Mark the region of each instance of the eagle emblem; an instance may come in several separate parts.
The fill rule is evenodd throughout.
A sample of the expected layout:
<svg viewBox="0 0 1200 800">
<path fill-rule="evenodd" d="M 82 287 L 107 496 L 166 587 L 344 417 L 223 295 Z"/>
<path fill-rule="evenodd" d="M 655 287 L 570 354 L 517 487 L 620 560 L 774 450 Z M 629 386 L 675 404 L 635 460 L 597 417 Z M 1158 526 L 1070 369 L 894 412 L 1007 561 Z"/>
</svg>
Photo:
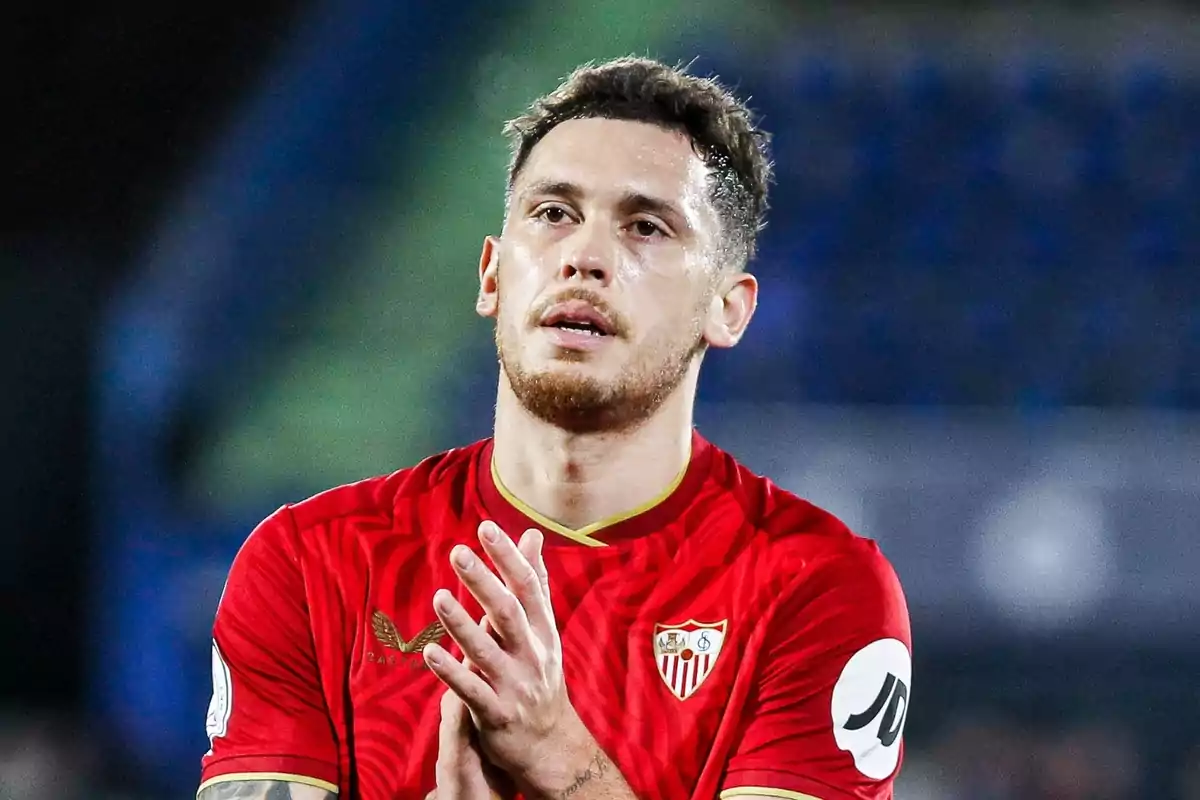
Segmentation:
<svg viewBox="0 0 1200 800">
<path fill-rule="evenodd" d="M 376 610 L 372 616 L 372 630 L 377 640 L 386 648 L 397 650 L 403 653 L 420 653 L 427 644 L 435 642 L 445 635 L 446 630 L 440 621 L 436 621 L 423 629 L 410 640 L 406 641 L 401 635 L 393 622 L 384 612 Z"/>
</svg>

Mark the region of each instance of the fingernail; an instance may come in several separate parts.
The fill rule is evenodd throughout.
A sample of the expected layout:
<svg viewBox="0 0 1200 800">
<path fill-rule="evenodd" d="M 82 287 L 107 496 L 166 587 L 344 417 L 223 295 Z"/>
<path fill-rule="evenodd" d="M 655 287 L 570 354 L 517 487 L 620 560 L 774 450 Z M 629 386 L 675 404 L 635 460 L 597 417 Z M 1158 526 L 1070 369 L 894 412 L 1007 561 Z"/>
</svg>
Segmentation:
<svg viewBox="0 0 1200 800">
<path fill-rule="evenodd" d="M 481 528 L 481 536 L 488 544 L 496 544 L 499 540 L 499 533 L 495 525 L 490 523 L 485 523 Z"/>
<path fill-rule="evenodd" d="M 425 659 L 432 664 L 440 664 L 442 660 L 439 652 L 437 651 L 436 646 L 428 646 L 423 652 Z"/>
<path fill-rule="evenodd" d="M 456 548 L 453 558 L 456 564 L 463 569 L 468 569 L 474 561 L 474 557 L 468 548 L 461 546 Z"/>
</svg>

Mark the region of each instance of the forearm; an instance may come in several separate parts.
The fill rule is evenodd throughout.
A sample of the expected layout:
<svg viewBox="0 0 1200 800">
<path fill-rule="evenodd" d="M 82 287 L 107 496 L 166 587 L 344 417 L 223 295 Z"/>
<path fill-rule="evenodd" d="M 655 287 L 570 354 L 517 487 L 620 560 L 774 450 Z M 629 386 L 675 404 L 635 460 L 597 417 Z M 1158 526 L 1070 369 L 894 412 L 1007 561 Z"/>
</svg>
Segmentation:
<svg viewBox="0 0 1200 800">
<path fill-rule="evenodd" d="M 337 794 L 318 787 L 279 780 L 230 780 L 211 784 L 203 788 L 197 795 L 197 800 L 335 800 Z"/>
<path fill-rule="evenodd" d="M 552 759 L 526 781 L 520 781 L 523 794 L 530 800 L 639 800 L 617 766 L 580 721 L 574 743 L 567 743 L 562 759 Z"/>
<path fill-rule="evenodd" d="M 637 800 L 636 796 L 613 761 L 598 747 L 590 762 L 575 773 L 574 777 L 559 790 L 547 792 L 535 792 L 530 795 L 531 799 L 544 800 Z"/>
</svg>

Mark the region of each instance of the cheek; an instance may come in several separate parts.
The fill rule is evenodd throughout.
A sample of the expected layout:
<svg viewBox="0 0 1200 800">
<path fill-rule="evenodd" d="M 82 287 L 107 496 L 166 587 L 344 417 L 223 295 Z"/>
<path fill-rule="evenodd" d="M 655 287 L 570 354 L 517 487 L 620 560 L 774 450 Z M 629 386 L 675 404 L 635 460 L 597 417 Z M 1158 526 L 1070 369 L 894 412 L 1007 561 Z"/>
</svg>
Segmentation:
<svg viewBox="0 0 1200 800">
<path fill-rule="evenodd" d="M 532 250 L 528 246 L 515 242 L 502 251 L 497 274 L 499 292 L 503 298 L 530 298 L 537 294 L 538 289 L 543 280 L 545 272 Z"/>
<path fill-rule="evenodd" d="M 628 285 L 646 285 L 658 291 L 662 284 L 678 282 L 679 278 L 688 274 L 687 259 L 678 251 L 670 245 L 653 245 L 643 244 L 627 249 L 619 250 L 620 255 L 614 267 L 616 281 Z"/>
<path fill-rule="evenodd" d="M 519 270 L 507 269 L 502 265 L 497 274 L 497 299 L 500 316 L 510 314 L 525 301 L 529 294 L 528 282 Z"/>
<path fill-rule="evenodd" d="M 664 242 L 656 244 L 644 244 L 637 248 L 626 251 L 618 266 L 616 275 L 619 281 L 631 286 L 635 285 L 659 296 L 695 298 L 698 293 L 706 293 L 712 284 L 715 268 L 711 253 L 707 249 L 687 247 L 678 242 Z"/>
<path fill-rule="evenodd" d="M 650 304 L 641 310 L 640 317 L 644 322 L 643 327 L 645 334 L 643 338 L 646 342 L 653 342 L 663 346 L 674 347 L 677 342 L 693 338 L 699 328 L 703 326 L 707 304 L 696 298 L 691 287 L 675 281 L 672 285 L 653 296 L 671 299 Z"/>
</svg>

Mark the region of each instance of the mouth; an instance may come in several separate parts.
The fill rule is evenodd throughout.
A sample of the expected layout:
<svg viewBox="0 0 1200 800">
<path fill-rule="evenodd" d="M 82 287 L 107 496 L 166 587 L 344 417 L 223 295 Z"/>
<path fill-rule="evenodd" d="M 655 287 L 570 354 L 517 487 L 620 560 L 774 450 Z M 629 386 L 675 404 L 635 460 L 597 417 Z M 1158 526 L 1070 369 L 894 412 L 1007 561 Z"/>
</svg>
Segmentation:
<svg viewBox="0 0 1200 800">
<path fill-rule="evenodd" d="M 601 338 L 615 335 L 615 327 L 609 319 L 590 305 L 582 301 L 570 301 L 553 306 L 541 319 L 541 327 L 552 328 L 571 333 Z"/>
</svg>

